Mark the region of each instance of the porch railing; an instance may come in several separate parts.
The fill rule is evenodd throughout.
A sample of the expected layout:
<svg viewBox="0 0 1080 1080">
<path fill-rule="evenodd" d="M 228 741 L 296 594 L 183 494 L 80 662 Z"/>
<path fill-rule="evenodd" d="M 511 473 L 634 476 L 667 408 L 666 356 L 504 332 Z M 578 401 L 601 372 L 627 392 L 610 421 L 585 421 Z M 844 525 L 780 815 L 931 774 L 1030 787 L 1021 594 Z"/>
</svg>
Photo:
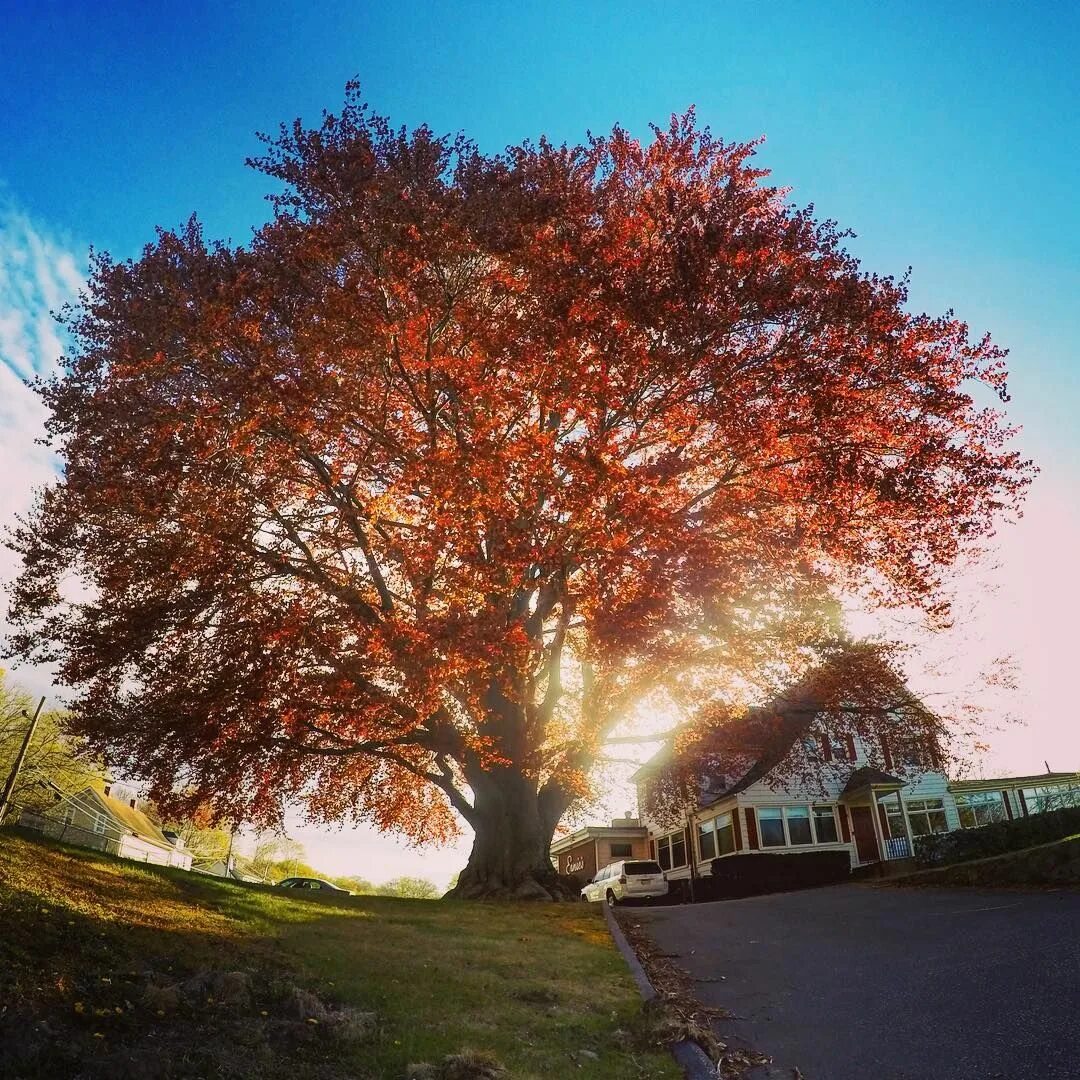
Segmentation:
<svg viewBox="0 0 1080 1080">
<path fill-rule="evenodd" d="M 885 859 L 889 860 L 910 858 L 912 854 L 911 846 L 908 837 L 894 837 L 885 840 Z"/>
</svg>

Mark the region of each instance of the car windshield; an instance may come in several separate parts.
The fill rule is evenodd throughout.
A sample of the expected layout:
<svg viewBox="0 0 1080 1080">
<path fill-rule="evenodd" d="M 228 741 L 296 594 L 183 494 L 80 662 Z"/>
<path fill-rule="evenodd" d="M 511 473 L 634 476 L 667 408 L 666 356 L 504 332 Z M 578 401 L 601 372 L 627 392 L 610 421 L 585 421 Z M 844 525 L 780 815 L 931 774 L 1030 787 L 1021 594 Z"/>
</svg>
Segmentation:
<svg viewBox="0 0 1080 1080">
<path fill-rule="evenodd" d="M 630 876 L 651 875 L 658 875 L 662 872 L 658 863 L 653 861 L 637 861 L 624 863 L 623 873 Z"/>
</svg>

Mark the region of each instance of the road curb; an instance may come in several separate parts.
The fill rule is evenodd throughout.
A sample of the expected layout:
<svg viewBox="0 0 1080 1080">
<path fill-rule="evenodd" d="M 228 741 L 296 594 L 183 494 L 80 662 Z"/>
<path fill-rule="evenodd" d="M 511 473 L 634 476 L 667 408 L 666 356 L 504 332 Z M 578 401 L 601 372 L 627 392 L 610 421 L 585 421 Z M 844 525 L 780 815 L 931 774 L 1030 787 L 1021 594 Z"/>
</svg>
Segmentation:
<svg viewBox="0 0 1080 1080">
<path fill-rule="evenodd" d="M 644 1001 L 649 1002 L 658 996 L 641 963 L 614 916 L 608 904 L 604 903 L 603 907 L 606 921 L 613 939 L 629 968 L 632 976 Z M 685 1039 L 671 1045 L 670 1049 L 676 1061 L 683 1069 L 687 1080 L 716 1080 L 719 1072 L 699 1045 L 693 1041 Z"/>
</svg>

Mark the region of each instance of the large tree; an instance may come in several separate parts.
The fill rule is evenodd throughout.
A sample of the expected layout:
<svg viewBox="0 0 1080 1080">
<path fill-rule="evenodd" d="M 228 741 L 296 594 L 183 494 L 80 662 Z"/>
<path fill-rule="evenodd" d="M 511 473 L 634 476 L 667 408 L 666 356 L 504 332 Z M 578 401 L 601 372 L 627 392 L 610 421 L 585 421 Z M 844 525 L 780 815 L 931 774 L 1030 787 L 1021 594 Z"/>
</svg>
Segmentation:
<svg viewBox="0 0 1080 1080">
<path fill-rule="evenodd" d="M 605 738 L 661 693 L 706 695 L 759 669 L 806 660 L 830 626 L 832 595 L 857 588 L 877 602 L 935 607 L 948 567 L 1018 504 L 1029 476 L 991 399 L 1006 399 L 1003 352 L 955 318 L 908 313 L 905 282 L 862 273 L 835 226 L 793 206 L 751 163 L 754 147 L 720 142 L 685 114 L 643 144 L 622 130 L 575 147 L 528 143 L 489 157 L 465 140 L 390 128 L 351 92 L 345 108 L 316 127 L 284 126 L 253 164 L 275 181 L 274 214 L 245 248 L 206 244 L 197 224 L 161 234 L 133 263 L 97 256 L 85 298 L 65 319 L 73 342 L 61 376 L 40 385 L 64 471 L 14 538 L 26 566 L 14 592 L 15 653 L 57 660 L 82 732 L 128 772 L 147 779 L 162 806 L 210 800 L 232 820 L 271 820 L 289 797 L 327 820 L 353 815 L 421 841 L 447 837 L 463 818 L 476 837 L 456 894 L 546 895 L 552 879 L 548 847 L 557 822 L 583 793 Z M 66 601 L 69 578 L 86 591 Z"/>
</svg>

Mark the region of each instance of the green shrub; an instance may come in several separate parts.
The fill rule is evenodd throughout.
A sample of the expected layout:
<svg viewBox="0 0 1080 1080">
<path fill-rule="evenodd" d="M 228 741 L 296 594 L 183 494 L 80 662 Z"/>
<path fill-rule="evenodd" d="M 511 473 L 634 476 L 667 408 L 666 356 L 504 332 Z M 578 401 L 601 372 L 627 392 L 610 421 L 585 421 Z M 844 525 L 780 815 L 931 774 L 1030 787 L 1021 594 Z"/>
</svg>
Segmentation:
<svg viewBox="0 0 1080 1080">
<path fill-rule="evenodd" d="M 1069 807 L 1008 821 L 1000 822 L 973 829 L 962 829 L 954 832 L 915 837 L 915 853 L 917 862 L 923 866 L 939 866 L 988 857 L 1056 841 L 1080 832 L 1080 807 Z"/>
</svg>

